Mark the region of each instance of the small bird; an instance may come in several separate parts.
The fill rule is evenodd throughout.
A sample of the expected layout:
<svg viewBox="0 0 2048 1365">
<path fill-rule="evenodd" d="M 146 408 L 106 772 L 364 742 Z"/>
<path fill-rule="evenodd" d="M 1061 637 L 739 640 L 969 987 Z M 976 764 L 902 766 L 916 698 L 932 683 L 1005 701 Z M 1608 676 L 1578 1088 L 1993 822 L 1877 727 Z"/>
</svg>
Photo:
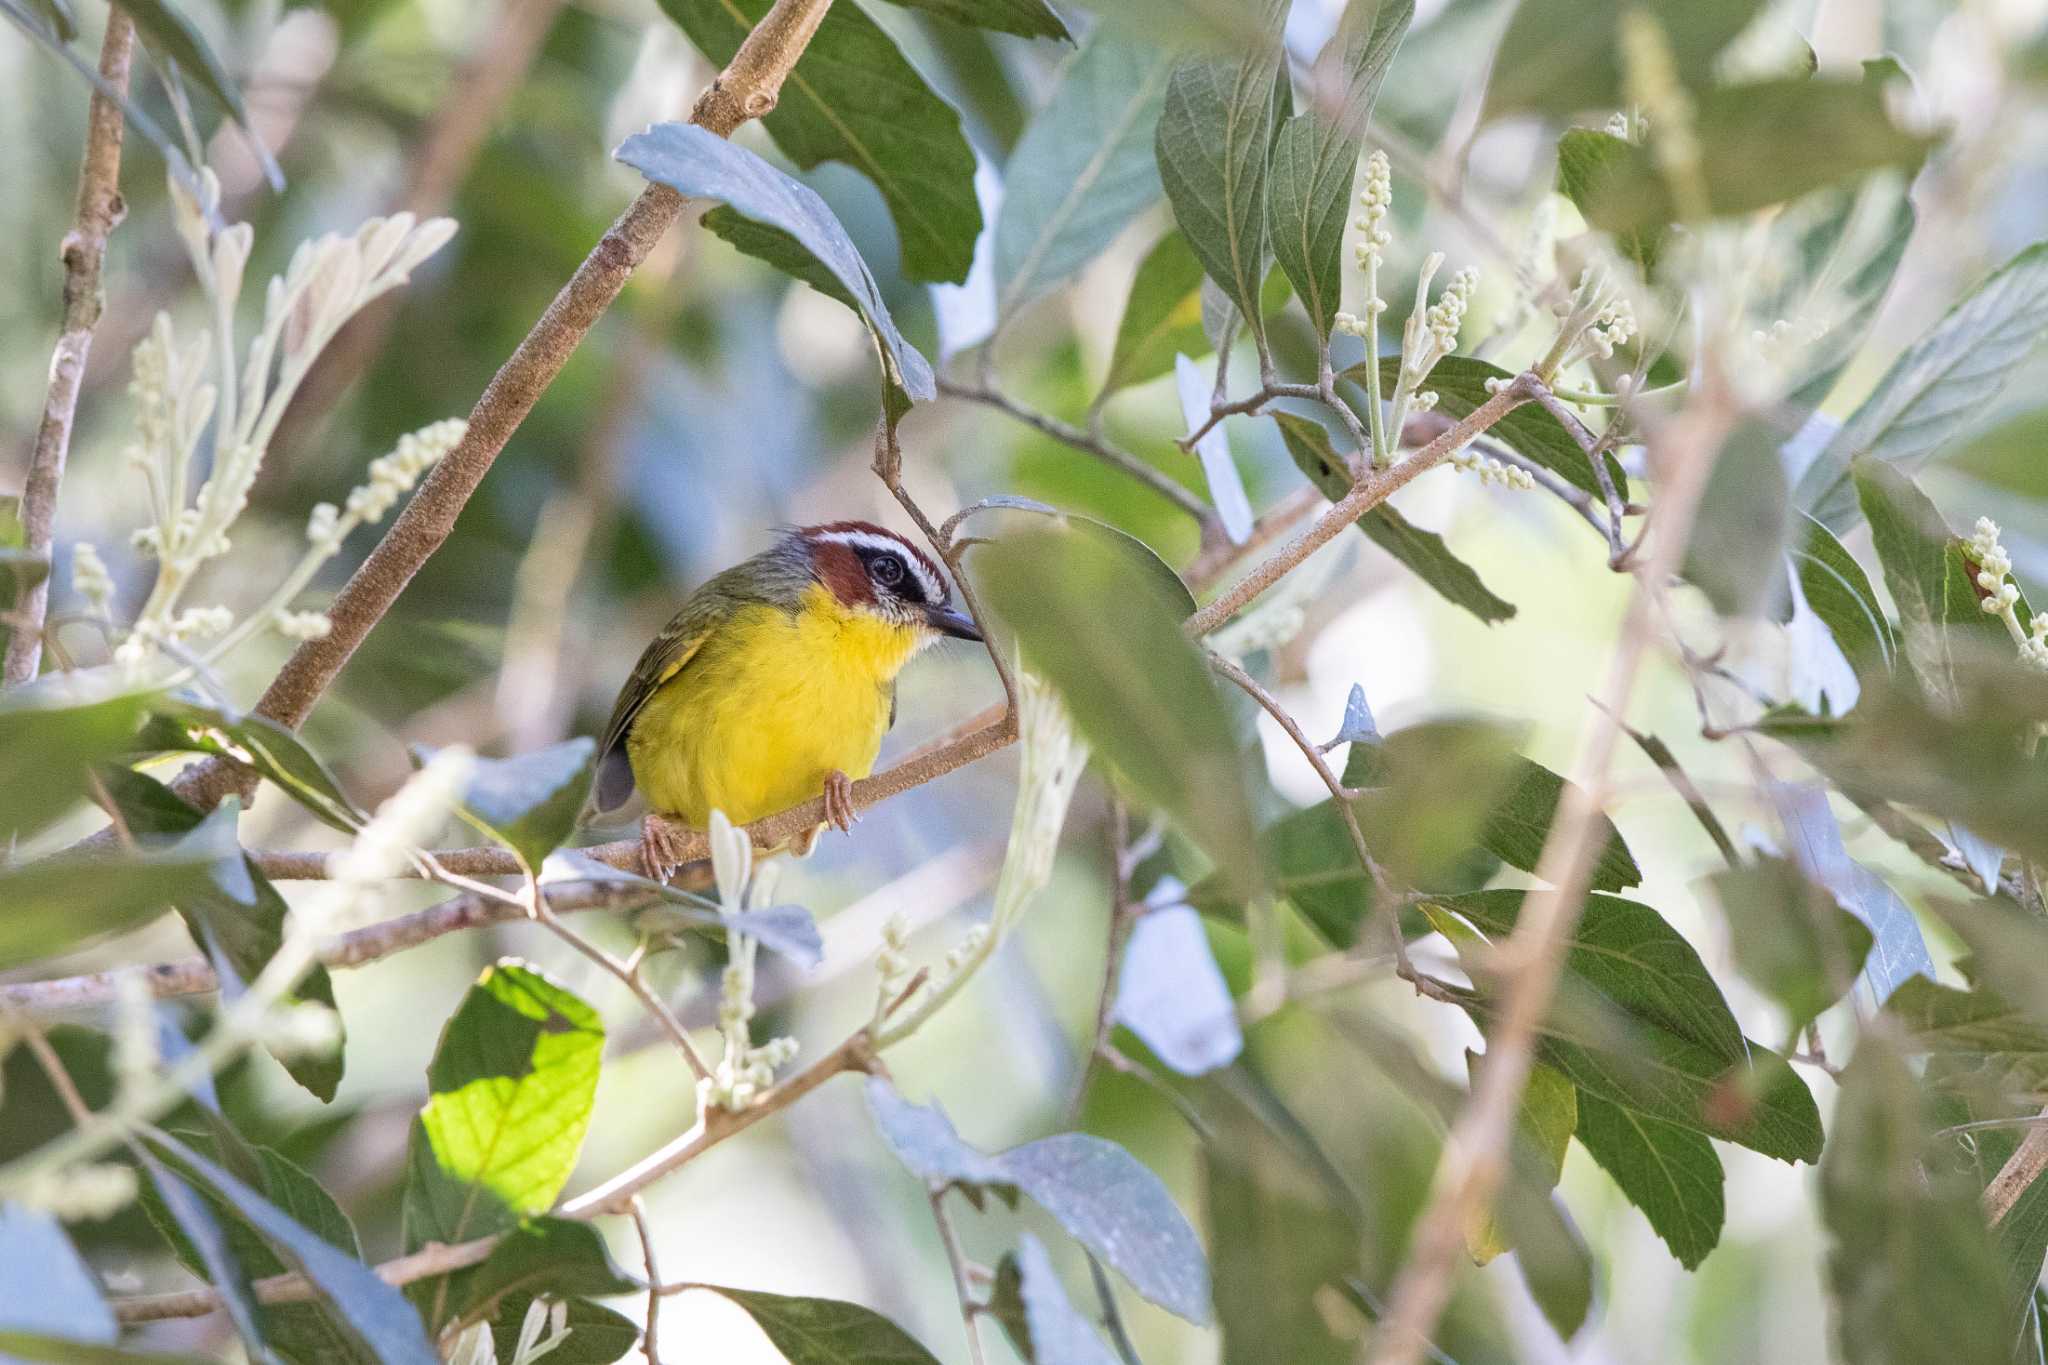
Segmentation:
<svg viewBox="0 0 2048 1365">
<path fill-rule="evenodd" d="M 615 704 L 603 737 L 596 805 L 613 810 L 638 786 L 650 806 L 642 831 L 642 857 L 651 874 L 662 877 L 680 861 L 678 837 L 684 828 L 704 830 L 714 809 L 742 825 L 823 794 L 828 823 L 847 831 L 854 820 L 850 783 L 868 774 L 895 715 L 895 677 L 912 656 L 941 636 L 980 641 L 974 620 L 951 607 L 948 584 L 934 560 L 900 536 L 868 522 L 843 521 L 788 530 L 771 548 L 711 578 L 693 593 L 639 659 Z M 808 852 L 822 825 L 792 841 L 799 852 Z"/>
</svg>

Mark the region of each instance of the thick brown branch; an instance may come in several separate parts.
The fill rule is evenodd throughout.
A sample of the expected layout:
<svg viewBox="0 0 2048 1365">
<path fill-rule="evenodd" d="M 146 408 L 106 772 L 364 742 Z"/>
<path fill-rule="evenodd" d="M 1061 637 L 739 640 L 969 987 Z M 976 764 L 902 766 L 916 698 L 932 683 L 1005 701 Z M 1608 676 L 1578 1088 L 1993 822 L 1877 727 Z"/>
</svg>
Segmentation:
<svg viewBox="0 0 2048 1365">
<path fill-rule="evenodd" d="M 615 221 L 487 386 L 470 415 L 467 433 L 455 450 L 437 464 L 385 536 L 346 584 L 329 610 L 331 633 L 296 650 L 257 704 L 260 714 L 296 728 L 430 556 L 452 532 L 456 519 L 505 445 L 629 278 L 684 208 L 684 198 L 665 186 L 649 185 Z M 784 80 L 829 8 L 831 0 L 777 0 L 694 108 L 691 121 L 723 137 L 775 107 Z M 183 773 L 176 787 L 187 800 L 208 810 L 230 792 L 252 789 L 254 776 L 221 760 L 210 760 Z"/>
<path fill-rule="evenodd" d="M 2048 1167 L 2048 1123 L 2036 1123 L 2029 1127 L 2025 1137 L 1984 1190 L 1982 1201 L 1987 1223 L 1995 1227 L 2008 1215 L 2015 1204 Z M 2048 1119 L 2048 1110 L 2043 1110 L 2043 1117 Z"/>
<path fill-rule="evenodd" d="M 91 97 L 74 222 L 62 241 L 64 311 L 61 330 L 53 352 L 46 398 L 23 486 L 20 510 L 26 551 L 48 561 L 52 553 L 56 507 L 68 456 L 83 376 L 103 306 L 103 270 L 108 236 L 126 212 L 118 185 L 125 120 L 119 104 L 97 89 Z M 48 575 L 20 595 L 4 662 L 4 681 L 11 685 L 33 679 L 40 665 L 49 587 Z M 128 88 L 134 33 L 132 21 L 123 9 L 111 5 L 98 68 L 107 90 L 124 94 Z"/>
</svg>

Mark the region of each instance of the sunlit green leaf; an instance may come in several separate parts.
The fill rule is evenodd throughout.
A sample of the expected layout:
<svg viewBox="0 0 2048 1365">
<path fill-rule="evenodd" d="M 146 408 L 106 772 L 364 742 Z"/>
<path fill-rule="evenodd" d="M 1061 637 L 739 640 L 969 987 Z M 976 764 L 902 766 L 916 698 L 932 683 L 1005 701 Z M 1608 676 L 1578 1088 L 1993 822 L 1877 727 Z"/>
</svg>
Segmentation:
<svg viewBox="0 0 2048 1365">
<path fill-rule="evenodd" d="M 1623 168 L 1630 162 L 1633 150 L 1628 140 L 1607 131 L 1573 127 L 1562 134 L 1557 144 L 1558 188 L 1590 222 L 1594 199 L 1611 177 L 1625 173 Z M 1663 224 L 1617 230 L 1614 234 L 1617 246 L 1625 257 L 1633 261 L 1646 279 L 1652 277 L 1663 249 L 1666 232 Z"/>
<path fill-rule="evenodd" d="M 1890 621 L 1862 567 L 1825 525 L 1801 512 L 1796 519 L 1791 553 L 1806 603 L 1827 626 L 1836 643 L 1859 677 L 1889 674 L 1899 649 Z"/>
<path fill-rule="evenodd" d="M 412 1250 L 433 1241 L 454 1243 L 510 1228 L 550 1207 L 573 1171 L 590 1120 L 604 1044 L 603 1022 L 586 1003 L 523 963 L 508 959 L 486 969 L 447 1024 L 428 1070 L 429 1099 L 412 1128 L 404 1208 L 405 1245 Z M 447 1319 L 446 1286 L 414 1291 L 436 1325 Z"/>
<path fill-rule="evenodd" d="M 246 713 L 189 695 L 177 695 L 153 701 L 150 720 L 134 746 L 140 751 L 187 751 L 207 753 L 246 764 L 332 827 L 352 834 L 367 818 L 351 801 L 322 760 L 290 729 L 254 712 Z"/>
</svg>

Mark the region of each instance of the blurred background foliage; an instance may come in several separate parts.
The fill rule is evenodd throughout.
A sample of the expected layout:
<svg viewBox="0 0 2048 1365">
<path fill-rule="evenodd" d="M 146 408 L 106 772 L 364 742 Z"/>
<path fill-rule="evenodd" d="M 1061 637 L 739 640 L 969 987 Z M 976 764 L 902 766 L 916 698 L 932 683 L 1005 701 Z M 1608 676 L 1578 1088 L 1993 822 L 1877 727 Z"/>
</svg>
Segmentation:
<svg viewBox="0 0 2048 1365">
<path fill-rule="evenodd" d="M 852 312 L 689 227 L 668 234 L 515 436 L 456 530 L 348 669 L 306 732 L 365 807 L 398 786 L 413 742 L 517 753 L 596 728 L 637 651 L 696 581 L 764 544 L 773 525 L 895 512 L 867 469 L 874 397 L 871 343 Z M 339 497 L 400 434 L 464 411 L 641 181 L 609 152 L 647 122 L 680 117 L 715 70 L 651 0 L 357 0 L 308 6 L 191 1 L 186 7 L 240 83 L 289 186 L 273 194 L 232 127 L 211 132 L 230 213 L 255 225 L 254 278 L 279 270 L 297 241 L 405 203 L 456 217 L 461 234 L 405 288 L 376 350 L 330 409 L 294 413 L 261 478 L 220 598 L 253 598 L 293 560 L 310 504 Z M 1153 1083 L 1105 1070 L 1088 1087 L 1077 1126 L 1119 1140 L 1160 1173 L 1209 1238 L 1229 1359 L 1346 1360 L 1422 1200 L 1476 1029 L 1387 979 L 1248 1023 L 1244 1057 L 1214 1077 Z M 1470 713 L 1514 722 L 1523 754 L 1565 768 L 1627 591 L 1599 539 L 1558 502 L 1439 473 L 1396 499 L 1521 609 L 1492 627 L 1436 596 L 1373 547 L 1338 541 L 1300 633 L 1254 663 L 1313 736 L 1332 734 L 1359 684 L 1384 730 Z M 1809 52 L 1824 72 L 1894 52 L 1913 74 L 1917 117 L 1949 135 L 1917 184 L 1918 228 L 1896 282 L 1827 411 L 1845 416 L 1896 354 L 2048 221 L 2048 7 L 2036 0 L 1780 0 L 1724 60 L 1773 71 Z M 1559 1187 L 1594 1258 L 1597 1308 L 1569 1346 L 1550 1332 L 1513 1256 L 1464 1272 L 1437 1344 L 1460 1361 L 1813 1361 L 1830 1350 L 1813 1171 L 1725 1147 L 1727 1224 L 1716 1250 L 1687 1275 L 1605 1174 L 1574 1146 Z M 319 1173 L 354 1218 L 372 1260 L 398 1251 L 398 1178 L 432 1036 L 483 963 L 510 952 L 539 961 L 617 1021 L 583 1169 L 610 1173 L 690 1122 L 690 1080 L 609 979 L 525 927 L 460 935 L 335 978 L 350 1037 L 342 1095 L 322 1110 L 258 1054 L 221 1078 L 236 1123 Z M 935 1344 L 958 1341 L 948 1277 L 921 1195 L 881 1150 L 850 1086 L 825 1090 L 770 1130 L 721 1148 L 651 1194 L 664 1274 L 866 1302 Z M 1480 120 L 1487 72 L 1510 0 L 1424 0 L 1380 97 L 1372 139 L 1396 152 L 1395 237 L 1384 294 L 1405 300 L 1425 249 L 1483 267 L 1476 317 L 1503 311 L 1532 218 L 1560 213 L 1551 132 L 1534 119 Z M 1084 787 L 1052 890 L 962 1004 L 891 1063 L 908 1094 L 939 1097 L 969 1140 L 994 1150 L 1059 1126 L 1100 987 L 1109 877 L 1109 809 L 1101 786 Z M 818 912 L 829 946 L 819 975 L 771 974 L 769 1032 L 837 1037 L 872 1006 L 864 958 L 886 913 L 906 910 L 932 945 L 984 912 L 1008 817 L 1014 759 L 1001 755 L 890 803 L 785 875 L 784 896 Z M 1 433 L 25 451 L 42 398 L 86 102 L 76 78 L 29 42 L 0 41 Z M 106 297 L 61 509 L 60 542 L 94 540 L 132 591 L 146 584 L 124 547 L 144 495 L 123 464 L 128 352 L 156 310 L 195 311 L 154 152 L 131 140 Z M 988 408 L 942 400 L 904 423 L 908 481 L 934 511 L 1013 492 L 1102 517 L 1184 567 L 1199 549 L 1195 524 L 1161 496 Z M 1153 202 L 1079 278 L 1006 322 L 995 365 L 1018 402 L 1082 423 L 1101 383 L 1132 278 L 1171 220 Z M 2038 356 L 1921 479 L 1953 526 L 1996 515 L 2022 583 L 2048 580 L 2048 367 Z M 1072 50 L 881 4 L 863 7 L 960 113 L 990 191 Z M 1610 812 L 1645 874 L 1639 890 L 1698 949 L 1751 1033 L 1779 1038 L 1784 1016 L 1731 970 L 1730 927 L 1693 883 L 1721 865 L 1711 841 L 1649 763 L 1628 758 Z M 937 360 L 960 294 L 905 278 L 890 215 L 866 178 L 834 163 L 803 175 L 845 222 L 909 339 Z M 1705 742 L 1684 670 L 1660 660 L 1631 720 L 1672 743 L 1730 828 L 1773 825 L 1741 753 Z M 889 755 L 929 739 L 999 696 L 984 657 L 945 649 L 907 674 Z M 1175 480 L 1200 488 L 1172 379 L 1159 375 L 1107 403 L 1104 430 Z M 773 1359 L 742 1312 L 709 1295 L 673 1301 L 666 1328 L 693 1359 Z M 180 1283 L 137 1210 L 75 1231 L 108 1276 L 133 1289 Z M 7 1058 L 0 1158 L 26 1151 L 63 1122 L 42 1078 L 19 1048 Z M 1304 485 L 1271 423 L 1236 420 L 1226 430 L 1255 507 Z M 1839 802 L 1848 848 L 1917 905 L 1951 885 Z M 1214 1359 L 1219 1338 L 1124 1295 L 1133 1336 L 1146 1360 Z M 1267 815 L 1322 796 L 1313 773 L 1267 718 L 1258 717 Z M 283 800 L 267 799 L 243 823 L 250 847 L 319 847 L 324 834 Z M 74 1029 L 56 1038 L 93 1102 L 106 1093 L 104 1041 Z M 1734 629 L 1733 658 L 1789 696 L 1798 662 Z M 1296 0 L 1289 44 L 1313 54 L 1337 17 L 1337 0 Z M 1240 996 L 1250 971 L 1242 930 L 1222 916 L 1207 931 Z M 1315 340 L 1295 310 L 1273 324 L 1282 357 L 1311 357 Z M 240 655 L 229 687 L 247 700 L 283 657 Z M 163 1344 L 227 1350 L 217 1325 L 165 1324 Z M 1004 1222 L 968 1225 L 969 1251 L 992 1264 L 1010 1243 Z M 163 923 L 122 959 L 187 952 L 180 929 Z M 1332 1209 L 1325 1158 L 1367 1206 Z M 1163 2 L 1137 8 L 1137 26 L 1177 22 Z M 172 123 L 155 84 L 142 85 L 142 107 Z M 786 165 L 757 125 L 740 142 Z M 1937 958 L 1959 944 L 1928 919 Z M 389 890 L 392 914 L 430 896 Z M 1835 1087 L 1808 1072 L 1825 1114 Z M 703 962 L 664 964 L 672 986 Z"/>
</svg>

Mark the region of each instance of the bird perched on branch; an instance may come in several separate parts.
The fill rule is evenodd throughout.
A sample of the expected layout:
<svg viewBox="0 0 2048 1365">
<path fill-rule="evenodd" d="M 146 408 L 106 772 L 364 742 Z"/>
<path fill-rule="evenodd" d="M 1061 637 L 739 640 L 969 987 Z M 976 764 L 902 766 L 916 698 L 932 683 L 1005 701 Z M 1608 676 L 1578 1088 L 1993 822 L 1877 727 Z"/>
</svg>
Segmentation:
<svg viewBox="0 0 2048 1365">
<path fill-rule="evenodd" d="M 646 649 L 617 699 L 603 738 L 596 802 L 601 811 L 616 808 L 638 785 L 651 809 L 643 824 L 642 856 L 651 874 L 662 877 L 678 863 L 682 830 L 704 829 L 714 808 L 742 826 L 822 794 L 828 823 L 847 831 L 855 818 L 850 784 L 869 773 L 895 713 L 895 677 L 912 656 L 941 636 L 980 641 L 974 620 L 951 607 L 948 584 L 934 560 L 899 535 L 869 523 L 848 520 L 790 530 L 772 547 L 703 583 Z M 822 824 L 792 841 L 807 852 Z"/>
</svg>

